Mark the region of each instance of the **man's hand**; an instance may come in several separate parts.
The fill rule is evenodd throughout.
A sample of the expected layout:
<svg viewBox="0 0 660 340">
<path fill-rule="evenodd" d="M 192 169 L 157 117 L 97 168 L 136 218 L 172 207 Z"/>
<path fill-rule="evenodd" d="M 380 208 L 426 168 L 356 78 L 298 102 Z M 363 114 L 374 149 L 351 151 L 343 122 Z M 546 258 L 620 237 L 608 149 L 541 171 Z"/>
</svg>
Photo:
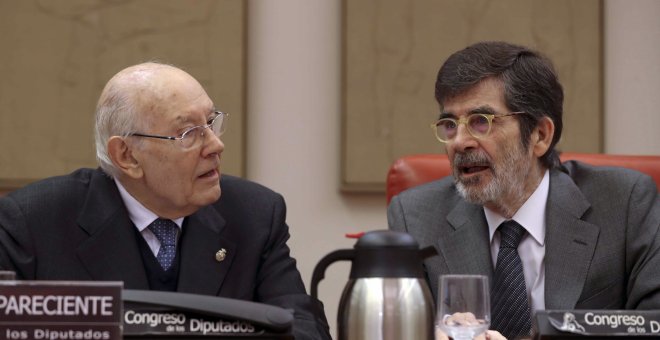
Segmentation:
<svg viewBox="0 0 660 340">
<path fill-rule="evenodd" d="M 486 332 L 474 338 L 474 340 L 507 340 L 505 337 L 498 332 L 493 330 L 487 330 Z M 438 328 L 436 328 L 435 340 L 449 340 L 449 338 L 443 331 Z"/>
<path fill-rule="evenodd" d="M 446 325 L 451 326 L 478 326 L 481 322 L 476 318 L 474 314 L 470 312 L 464 313 L 455 313 L 451 315 L 447 315 L 443 318 L 442 322 Z"/>
<path fill-rule="evenodd" d="M 473 313 L 468 312 L 466 313 L 455 313 L 451 315 L 445 316 L 442 321 L 447 325 L 453 326 L 462 325 L 466 326 L 475 325 L 479 325 L 480 321 L 477 319 Z M 474 340 L 508 340 L 497 331 L 487 330 L 486 332 L 474 338 Z M 440 328 L 436 327 L 436 340 L 449 340 L 449 338 Z"/>
</svg>

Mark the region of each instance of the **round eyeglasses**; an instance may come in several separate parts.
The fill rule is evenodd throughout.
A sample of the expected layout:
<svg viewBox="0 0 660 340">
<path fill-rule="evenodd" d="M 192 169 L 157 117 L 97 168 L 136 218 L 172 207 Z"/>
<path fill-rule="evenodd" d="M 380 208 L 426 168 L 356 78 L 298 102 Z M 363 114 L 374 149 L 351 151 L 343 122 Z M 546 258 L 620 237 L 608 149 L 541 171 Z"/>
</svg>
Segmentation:
<svg viewBox="0 0 660 340">
<path fill-rule="evenodd" d="M 490 133 L 493 119 L 503 117 L 523 114 L 526 112 L 510 112 L 512 113 L 498 115 L 492 114 L 470 114 L 466 117 L 454 118 L 443 118 L 430 125 L 433 130 L 434 130 L 436 138 L 443 143 L 448 143 L 456 137 L 459 125 L 463 124 L 467 127 L 467 131 L 475 138 L 484 138 Z"/>
<path fill-rule="evenodd" d="M 184 149 L 191 149 L 196 148 L 202 145 L 204 140 L 205 134 L 207 128 L 211 130 L 215 136 L 219 137 L 224 133 L 226 124 L 226 118 L 230 115 L 220 111 L 214 111 L 214 116 L 208 120 L 207 124 L 191 127 L 187 129 L 178 136 L 164 136 L 136 133 L 130 133 L 126 136 L 144 137 L 171 140 L 176 141 L 179 146 Z"/>
</svg>

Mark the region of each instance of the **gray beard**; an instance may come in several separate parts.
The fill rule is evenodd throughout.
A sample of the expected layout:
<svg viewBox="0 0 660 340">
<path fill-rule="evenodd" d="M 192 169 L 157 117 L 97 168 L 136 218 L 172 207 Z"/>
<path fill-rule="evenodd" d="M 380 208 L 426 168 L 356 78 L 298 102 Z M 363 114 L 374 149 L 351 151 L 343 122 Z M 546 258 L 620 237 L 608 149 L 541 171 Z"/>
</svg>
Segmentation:
<svg viewBox="0 0 660 340">
<path fill-rule="evenodd" d="M 459 195 L 468 202 L 475 204 L 482 205 L 491 204 L 498 207 L 507 216 L 512 216 L 515 211 L 511 211 L 510 205 L 514 202 L 505 202 L 505 198 L 520 197 L 524 194 L 524 186 L 525 180 L 531 169 L 531 162 L 526 156 L 521 144 L 515 143 L 513 148 L 505 148 L 501 164 L 496 164 L 489 160 L 490 166 L 493 175 L 491 181 L 482 189 L 475 186 L 483 179 L 479 177 L 468 179 L 461 179 L 455 174 L 459 174 L 457 165 L 461 162 L 472 161 L 476 162 L 486 160 L 487 156 L 484 154 L 473 153 L 460 155 L 456 154 L 454 162 L 454 181 Z"/>
</svg>

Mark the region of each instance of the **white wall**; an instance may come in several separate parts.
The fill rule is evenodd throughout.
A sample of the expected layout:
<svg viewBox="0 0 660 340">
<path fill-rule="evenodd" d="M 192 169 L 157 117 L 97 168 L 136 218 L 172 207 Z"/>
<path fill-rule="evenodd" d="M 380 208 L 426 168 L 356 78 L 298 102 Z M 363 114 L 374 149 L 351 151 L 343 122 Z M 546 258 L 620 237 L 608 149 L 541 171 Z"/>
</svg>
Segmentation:
<svg viewBox="0 0 660 340">
<path fill-rule="evenodd" d="M 339 192 L 340 133 L 341 11 L 339 0 L 250 0 L 248 4 L 247 176 L 283 194 L 287 201 L 289 210 L 288 220 L 292 236 L 290 244 L 307 286 L 314 266 L 322 256 L 335 249 L 353 247 L 354 241 L 343 238 L 343 233 L 386 228 L 386 208 L 384 195 L 346 195 Z M 605 0 L 605 72 L 606 152 L 660 154 L 660 111 L 660 4 L 659 0 Z M 326 303 L 326 314 L 335 333 L 337 303 L 348 275 L 348 264 L 339 264 L 330 268 L 320 286 L 320 298 Z"/>
<path fill-rule="evenodd" d="M 343 235 L 348 232 L 386 228 L 386 204 L 384 195 L 344 195 L 339 192 L 340 166 L 340 1 L 316 0 L 281 0 L 275 1 L 251 0 L 248 4 L 248 21 L 247 112 L 247 177 L 268 186 L 284 195 L 288 208 L 288 221 L 292 236 L 290 244 L 308 289 L 314 265 L 326 254 L 335 249 L 352 247 L 355 241 L 346 239 Z M 334 335 L 337 306 L 342 289 L 348 278 L 348 264 L 343 263 L 330 267 L 319 287 L 319 298 L 326 303 L 326 313 Z"/>
<path fill-rule="evenodd" d="M 604 17 L 605 47 L 605 152 L 615 154 L 660 154 L 660 0 L 606 0 Z"/>
</svg>

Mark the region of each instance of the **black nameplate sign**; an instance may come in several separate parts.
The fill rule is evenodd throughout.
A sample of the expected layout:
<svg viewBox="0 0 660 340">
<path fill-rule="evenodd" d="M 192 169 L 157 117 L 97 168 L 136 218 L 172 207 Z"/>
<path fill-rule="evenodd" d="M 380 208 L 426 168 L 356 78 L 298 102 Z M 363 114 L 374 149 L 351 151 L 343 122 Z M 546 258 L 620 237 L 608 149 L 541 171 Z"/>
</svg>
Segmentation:
<svg viewBox="0 0 660 340">
<path fill-rule="evenodd" d="M 167 308 L 151 307 L 143 307 L 126 302 L 123 313 L 124 334 L 126 338 L 148 335 L 159 336 L 198 337 L 232 337 L 261 338 L 259 337 L 290 339 L 284 334 L 274 334 L 259 326 L 247 321 L 225 319 L 198 313 Z"/>
<path fill-rule="evenodd" d="M 124 338 L 155 339 L 166 339 L 170 340 L 203 338 L 208 339 L 239 339 L 243 340 L 254 339 L 265 339 L 294 340 L 291 332 L 293 317 L 293 312 L 282 308 L 260 303 L 220 297 L 178 292 L 167 292 L 136 290 L 124 290 L 122 296 L 124 303 L 123 319 L 124 329 Z"/>
<path fill-rule="evenodd" d="M 121 327 L 122 307 L 121 295 L 123 282 L 24 281 L 0 281 L 0 339 L 21 340 L 25 339 L 50 340 L 68 339 L 91 340 L 118 340 L 122 339 Z"/>
<path fill-rule="evenodd" d="M 660 311 L 614 310 L 575 310 L 555 311 L 537 311 L 535 329 L 536 339 L 558 339 L 578 337 L 606 338 L 608 339 L 636 337 L 660 337 Z"/>
</svg>

